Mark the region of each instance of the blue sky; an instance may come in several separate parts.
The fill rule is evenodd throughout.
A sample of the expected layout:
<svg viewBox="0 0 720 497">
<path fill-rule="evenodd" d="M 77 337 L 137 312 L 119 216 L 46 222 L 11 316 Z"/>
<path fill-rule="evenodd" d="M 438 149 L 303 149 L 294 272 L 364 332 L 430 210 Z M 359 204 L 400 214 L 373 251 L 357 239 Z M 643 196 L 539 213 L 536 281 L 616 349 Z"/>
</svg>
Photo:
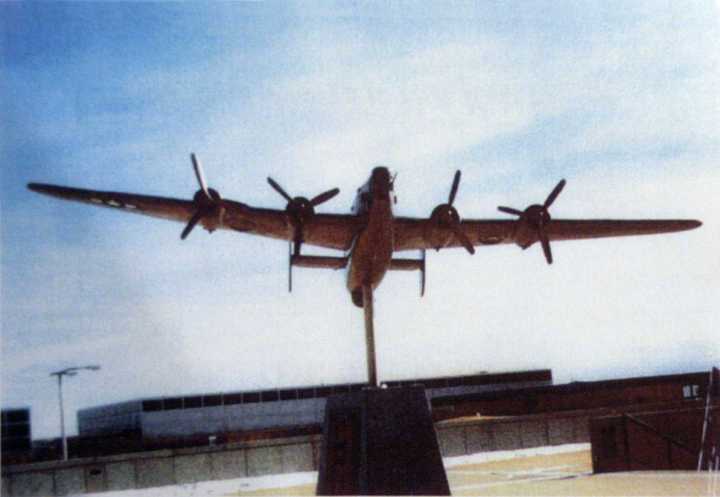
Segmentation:
<svg viewBox="0 0 720 497">
<path fill-rule="evenodd" d="M 210 182 L 223 196 L 259 206 L 283 208 L 284 202 L 264 180 L 270 174 L 292 194 L 312 195 L 337 186 L 342 193 L 321 208 L 326 212 L 348 212 L 356 189 L 380 162 L 398 173 L 398 215 L 426 216 L 447 196 L 455 169 L 464 171 L 457 206 L 465 218 L 500 218 L 496 205 L 526 206 L 542 200 L 562 177 L 569 183 L 552 209 L 557 218 L 700 218 L 702 229 L 672 236 L 559 243 L 553 246 L 556 263 L 547 268 L 537 245 L 524 252 L 513 246 L 482 248 L 471 258 L 461 250 L 429 254 L 428 294 L 419 300 L 416 274 L 389 274 L 377 294 L 377 336 L 380 379 L 549 367 L 559 381 L 703 370 L 720 361 L 716 327 L 720 268 L 718 259 L 720 70 L 718 3 L 632 2 L 312 3 L 261 4 L 11 3 L 0 6 L 2 74 L 2 258 L 2 406 L 30 405 L 36 437 L 58 434 L 56 390 L 47 373 L 71 365 L 101 363 L 104 369 L 69 380 L 66 390 L 70 432 L 77 408 L 141 397 L 365 380 L 362 314 L 351 305 L 341 272 L 295 269 L 293 295 L 286 294 L 286 244 L 232 233 L 196 231 L 182 243 L 178 224 L 51 200 L 25 190 L 28 181 L 190 198 L 197 188 L 188 153 L 199 154 Z"/>
</svg>

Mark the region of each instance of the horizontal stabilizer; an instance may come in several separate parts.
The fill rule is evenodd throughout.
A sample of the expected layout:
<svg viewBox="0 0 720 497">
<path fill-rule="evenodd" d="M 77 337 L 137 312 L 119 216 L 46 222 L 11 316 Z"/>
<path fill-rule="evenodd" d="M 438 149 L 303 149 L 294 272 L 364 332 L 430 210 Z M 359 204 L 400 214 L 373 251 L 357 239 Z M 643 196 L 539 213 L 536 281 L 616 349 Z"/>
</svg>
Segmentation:
<svg viewBox="0 0 720 497">
<path fill-rule="evenodd" d="M 426 266 L 425 261 L 425 250 L 421 250 L 421 259 L 408 259 L 400 258 L 391 260 L 389 270 L 407 271 L 420 270 L 420 291 L 421 297 L 424 296 L 425 288 L 425 270 Z"/>
<path fill-rule="evenodd" d="M 392 259 L 390 263 L 390 270 L 408 271 L 417 270 L 424 270 L 424 259 Z"/>
<path fill-rule="evenodd" d="M 291 255 L 291 265 L 300 267 L 315 268 L 343 269 L 347 266 L 348 258 L 344 257 L 316 256 L 300 255 Z"/>
</svg>

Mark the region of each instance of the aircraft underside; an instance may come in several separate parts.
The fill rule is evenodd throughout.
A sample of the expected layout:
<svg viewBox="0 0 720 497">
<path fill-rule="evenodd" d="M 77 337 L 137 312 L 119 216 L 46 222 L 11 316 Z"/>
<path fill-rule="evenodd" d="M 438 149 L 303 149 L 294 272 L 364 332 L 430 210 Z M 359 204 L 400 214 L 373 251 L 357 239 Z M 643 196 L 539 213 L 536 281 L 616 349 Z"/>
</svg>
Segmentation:
<svg viewBox="0 0 720 497">
<path fill-rule="evenodd" d="M 425 253 L 427 249 L 463 248 L 470 254 L 474 254 L 476 246 L 502 243 L 515 244 L 525 249 L 538 242 L 548 265 L 553 263 L 551 243 L 556 241 L 667 233 L 698 228 L 703 223 L 690 219 L 623 220 L 601 219 L 553 219 L 548 211 L 566 184 L 562 179 L 543 202 L 522 209 L 500 206 L 498 210 L 514 217 L 510 219 L 463 219 L 454 205 L 461 177 L 460 170 L 455 173 L 447 202 L 437 205 L 427 218 L 393 217 L 394 181 L 386 167 L 375 167 L 368 181 L 358 191 L 351 214 L 319 214 L 314 209 L 339 194 L 339 188 L 333 188 L 311 198 L 290 196 L 277 182 L 268 177 L 269 185 L 288 202 L 283 210 L 254 207 L 222 198 L 219 192 L 207 185 L 199 160 L 191 154 L 192 163 L 200 187 L 191 200 L 118 192 L 92 190 L 37 183 L 27 184 L 30 190 L 64 199 L 183 223 L 185 227 L 180 234 L 181 239 L 186 239 L 198 224 L 210 232 L 224 229 L 289 241 L 289 289 L 292 289 L 292 266 L 339 269 L 348 267 L 347 286 L 354 304 L 364 309 L 368 359 L 368 376 L 371 384 L 376 384 L 373 318 L 373 292 L 389 270 L 420 270 L 420 295 L 425 287 Z M 322 256 L 301 254 L 302 244 L 343 251 L 343 256 Z M 393 257 L 393 252 L 420 250 L 421 259 Z"/>
</svg>

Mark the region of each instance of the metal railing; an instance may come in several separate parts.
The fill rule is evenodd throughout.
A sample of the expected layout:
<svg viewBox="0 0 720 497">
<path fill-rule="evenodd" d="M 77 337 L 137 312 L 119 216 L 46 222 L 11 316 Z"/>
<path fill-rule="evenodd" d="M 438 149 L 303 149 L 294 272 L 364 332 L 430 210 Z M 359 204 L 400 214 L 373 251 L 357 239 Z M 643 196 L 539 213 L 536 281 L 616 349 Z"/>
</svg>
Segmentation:
<svg viewBox="0 0 720 497">
<path fill-rule="evenodd" d="M 664 441 L 666 445 L 666 461 L 669 468 L 673 468 L 673 449 L 676 448 L 694 458 L 697 454 L 697 450 L 693 449 L 685 444 L 663 433 L 656 428 L 630 414 L 624 413 L 622 416 L 625 435 L 625 452 L 627 469 L 631 469 L 633 464 L 640 465 L 650 469 L 657 469 L 652 465 L 639 460 L 635 457 L 631 457 L 630 445 L 628 426 L 628 422 L 632 423 L 636 426 L 643 428 L 647 432 L 651 433 L 656 437 Z"/>
</svg>

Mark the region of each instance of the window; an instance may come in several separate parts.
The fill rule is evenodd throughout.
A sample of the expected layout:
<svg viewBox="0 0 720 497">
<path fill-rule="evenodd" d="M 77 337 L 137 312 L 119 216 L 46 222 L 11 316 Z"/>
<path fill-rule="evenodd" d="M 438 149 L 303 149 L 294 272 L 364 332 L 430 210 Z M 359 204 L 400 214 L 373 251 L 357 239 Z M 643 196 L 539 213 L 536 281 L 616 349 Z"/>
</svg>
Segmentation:
<svg viewBox="0 0 720 497">
<path fill-rule="evenodd" d="M 231 394 L 225 394 L 223 397 L 225 406 L 226 405 L 241 404 L 243 401 L 243 397 L 242 393 L 233 393 Z"/>
<path fill-rule="evenodd" d="M 159 411 L 162 410 L 162 400 L 144 400 L 142 403 L 142 410 L 145 412 Z"/>
<path fill-rule="evenodd" d="M 316 388 L 316 396 L 319 397 L 326 397 L 330 395 L 332 391 L 330 387 L 320 387 Z"/>
<path fill-rule="evenodd" d="M 332 387 L 332 393 L 335 394 L 341 394 L 349 392 L 348 385 L 337 385 Z"/>
<path fill-rule="evenodd" d="M 250 393 L 245 393 L 243 397 L 243 402 L 246 403 L 255 403 L 260 402 L 260 393 L 258 392 L 248 392 Z"/>
<path fill-rule="evenodd" d="M 206 406 L 218 406 L 222 404 L 222 396 L 220 395 L 207 395 L 203 397 L 203 405 Z"/>
<path fill-rule="evenodd" d="M 683 397 L 687 399 L 691 398 L 695 398 L 699 397 L 699 385 L 687 385 L 683 386 Z"/>
<path fill-rule="evenodd" d="M 279 392 L 280 398 L 280 400 L 294 400 L 298 397 L 298 393 L 297 389 L 290 389 L 288 390 L 282 390 Z"/>
<path fill-rule="evenodd" d="M 175 398 L 167 398 L 163 400 L 163 410 L 183 409 L 183 397 L 177 397 Z"/>
<path fill-rule="evenodd" d="M 316 397 L 315 393 L 315 389 L 313 388 L 307 388 L 299 390 L 298 395 L 300 399 L 307 399 Z"/>
<path fill-rule="evenodd" d="M 278 392 L 279 391 L 273 390 L 269 390 L 261 392 L 262 400 L 264 402 L 277 401 L 279 397 Z"/>
<path fill-rule="evenodd" d="M 446 379 L 432 379 L 430 380 L 418 380 L 425 385 L 426 389 L 431 389 L 444 388 L 448 385 Z"/>
<path fill-rule="evenodd" d="M 687 399 L 692 399 L 696 398 L 700 396 L 700 386 L 698 385 L 685 385 L 683 388 L 683 397 Z"/>
</svg>

